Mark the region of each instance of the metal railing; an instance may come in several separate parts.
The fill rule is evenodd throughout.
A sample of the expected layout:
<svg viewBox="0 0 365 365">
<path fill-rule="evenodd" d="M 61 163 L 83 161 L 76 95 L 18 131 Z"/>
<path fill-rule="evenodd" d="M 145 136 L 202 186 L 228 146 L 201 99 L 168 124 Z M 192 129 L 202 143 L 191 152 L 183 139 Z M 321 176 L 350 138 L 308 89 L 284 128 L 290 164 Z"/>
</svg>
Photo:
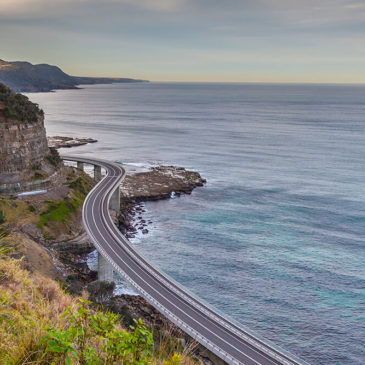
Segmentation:
<svg viewBox="0 0 365 365">
<path fill-rule="evenodd" d="M 161 283 L 202 313 L 234 334 L 281 363 L 287 365 L 299 364 L 304 365 L 308 364 L 287 351 L 267 340 L 228 316 L 219 311 L 204 300 L 197 296 L 168 275 L 150 264 L 141 254 L 136 252 L 131 246 L 129 242 L 116 227 L 108 211 L 107 217 L 101 212 L 102 216 L 108 223 L 108 231 L 136 262 L 153 276 Z M 102 183 L 103 178 L 89 193 L 85 200 L 83 208 L 83 223 L 86 231 L 96 248 L 121 276 L 127 280 L 145 299 L 181 329 L 204 346 L 221 358 L 231 364 L 241 364 L 237 360 L 210 341 L 188 325 L 166 308 L 142 288 L 123 271 L 107 253 L 102 246 L 98 243 L 90 229 L 88 224 L 85 219 L 85 207 L 88 198 L 95 189 Z M 119 164 L 112 162 L 99 159 L 91 159 L 74 156 L 61 156 L 66 161 L 78 161 L 93 165 L 104 167 L 104 164 L 111 164 L 120 169 L 121 175 L 107 191 L 104 195 L 102 205 L 106 203 L 108 208 L 113 192 L 118 188 L 125 175 L 125 171 Z"/>
</svg>

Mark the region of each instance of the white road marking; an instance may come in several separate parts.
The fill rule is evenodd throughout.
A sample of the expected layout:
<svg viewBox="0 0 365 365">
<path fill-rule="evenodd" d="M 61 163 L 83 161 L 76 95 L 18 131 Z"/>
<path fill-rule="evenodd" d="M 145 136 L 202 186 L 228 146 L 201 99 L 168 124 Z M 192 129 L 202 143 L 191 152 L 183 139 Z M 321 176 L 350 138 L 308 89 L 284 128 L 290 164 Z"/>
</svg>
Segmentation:
<svg viewBox="0 0 365 365">
<path fill-rule="evenodd" d="M 270 349 L 257 342 L 251 334 L 247 335 L 243 329 L 238 330 L 223 320 L 215 314 L 213 310 L 206 306 L 201 305 L 193 295 L 189 296 L 185 294 L 179 284 L 172 279 L 166 278 L 141 257 L 146 262 L 143 262 L 128 244 L 128 242 L 118 230 L 119 238 L 110 227 L 115 227 L 109 215 L 106 218 L 102 208 L 101 213 L 104 220 L 103 228 L 114 238 L 129 255 L 135 261 L 140 264 L 140 268 L 148 272 L 161 285 L 170 289 L 170 294 L 176 296 L 180 300 L 182 298 L 193 306 L 193 311 L 200 316 L 202 312 L 209 318 L 214 321 L 213 324 L 219 323 L 225 328 L 234 333 L 240 338 L 246 341 L 246 346 L 251 344 L 250 349 L 255 352 L 265 357 L 265 353 L 279 360 L 283 363 L 289 365 L 293 364 Z M 125 176 L 125 172 L 123 168 L 109 161 L 85 159 L 72 156 L 63 158 L 94 165 L 98 164 L 107 170 L 107 174 L 89 193 L 85 200 L 83 208 L 83 221 L 89 235 L 94 239 L 94 243 L 104 254 L 109 261 L 113 266 L 119 272 L 141 292 L 145 296 L 156 305 L 169 317 L 173 317 L 173 322 L 177 322 L 179 327 L 183 327 L 193 334 L 193 338 L 199 338 L 209 348 L 219 356 L 222 356 L 234 363 L 239 364 L 238 360 L 234 358 L 204 337 L 191 327 L 187 325 L 153 298 L 137 284 L 118 266 L 98 243 L 84 218 L 87 204 L 92 193 L 98 188 L 100 184 L 118 178 L 113 184 L 108 185 L 104 195 L 101 200 L 101 207 L 103 207 L 106 198 L 108 208 L 112 194 Z M 246 357 L 258 364 L 258 362 L 231 344 L 220 337 L 174 304 L 160 293 L 159 295 L 183 313 L 215 336 L 235 349 Z M 120 260 L 143 281 L 143 279 L 135 270 L 131 268 L 106 240 L 104 239 L 109 248 L 113 251 Z M 91 212 L 95 224 L 94 208 L 95 200 L 93 200 Z M 263 353 L 259 353 L 253 346 L 262 349 Z M 95 199 L 103 192 L 102 188 L 96 195 Z M 98 227 L 94 225 L 102 238 L 103 236 Z M 157 293 L 159 292 L 146 282 L 145 283 Z M 272 361 L 269 357 L 265 359 Z M 305 364 L 305 362 L 296 362 L 299 363 Z M 199 309 L 198 313 L 195 308 Z M 116 174 L 119 170 L 120 174 Z M 105 223 L 109 220 L 109 224 Z"/>
</svg>

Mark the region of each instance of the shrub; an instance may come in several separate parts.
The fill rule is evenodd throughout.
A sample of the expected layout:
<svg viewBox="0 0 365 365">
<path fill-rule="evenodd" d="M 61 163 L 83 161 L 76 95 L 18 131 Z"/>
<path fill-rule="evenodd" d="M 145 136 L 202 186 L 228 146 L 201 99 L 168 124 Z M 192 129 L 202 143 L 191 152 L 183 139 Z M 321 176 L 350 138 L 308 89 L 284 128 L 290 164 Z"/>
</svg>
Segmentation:
<svg viewBox="0 0 365 365">
<path fill-rule="evenodd" d="M 151 363 L 151 358 L 153 346 L 152 334 L 146 328 L 141 320 L 135 322 L 132 332 L 127 332 L 120 329 L 119 324 L 119 316 L 109 312 L 103 313 L 99 312 L 92 314 L 88 306 L 89 302 L 81 299 L 76 310 L 69 308 L 60 316 L 67 320 L 67 326 L 62 329 L 57 329 L 53 327 L 48 327 L 47 332 L 41 342 L 46 345 L 43 358 L 50 360 L 57 359 L 67 364 L 78 363 L 81 365 L 92 364 L 90 365 L 122 363 L 126 365 L 131 364 L 146 364 Z"/>
<path fill-rule="evenodd" d="M 180 350 L 176 349 L 166 353 L 164 344 L 160 340 L 158 349 L 153 349 L 154 343 L 151 332 L 147 329 L 141 320 L 134 320 L 130 333 L 120 327 L 120 316 L 109 312 L 101 312 L 92 308 L 90 302 L 72 297 L 64 292 L 56 281 L 35 274 L 31 274 L 21 268 L 21 261 L 0 256 L 0 364 L 33 364 L 44 365 L 49 364 L 60 365 L 69 364 L 80 365 L 84 364 L 97 365 L 106 364 L 143 365 L 147 364 L 166 365 L 192 365 L 197 363 L 185 351 L 180 355 Z"/>
<path fill-rule="evenodd" d="M 169 360 L 164 360 L 163 363 L 165 365 L 180 365 L 182 363 L 181 354 L 175 352 L 171 357 Z"/>
<path fill-rule="evenodd" d="M 31 213 L 32 213 L 36 212 L 36 208 L 32 205 L 29 205 L 28 208 Z"/>
<path fill-rule="evenodd" d="M 34 123 L 38 121 L 39 117 L 44 115 L 44 112 L 39 108 L 37 104 L 32 103 L 27 97 L 21 94 L 15 94 L 11 89 L 4 85 L 5 84 L 0 83 L 0 103 L 4 104 L 5 108 L 4 111 L 5 117 L 11 119 L 15 119 L 19 121 L 24 122 Z"/>
<path fill-rule="evenodd" d="M 59 167 L 61 165 L 62 161 L 62 160 L 58 152 L 55 148 L 51 147 L 49 149 L 50 152 L 47 156 L 46 154 L 46 159 L 51 165 L 55 167 Z"/>
<path fill-rule="evenodd" d="M 38 180 L 43 178 L 45 177 L 44 173 L 43 173 L 36 171 L 34 174 L 32 179 L 34 180 Z"/>
</svg>

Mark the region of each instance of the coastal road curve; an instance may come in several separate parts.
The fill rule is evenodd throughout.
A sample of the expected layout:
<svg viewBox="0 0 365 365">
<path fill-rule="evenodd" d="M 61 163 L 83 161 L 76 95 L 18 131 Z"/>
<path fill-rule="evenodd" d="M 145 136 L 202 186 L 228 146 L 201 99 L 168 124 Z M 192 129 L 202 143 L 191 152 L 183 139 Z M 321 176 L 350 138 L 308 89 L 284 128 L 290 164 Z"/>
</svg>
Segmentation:
<svg viewBox="0 0 365 365">
<path fill-rule="evenodd" d="M 119 165 L 109 161 L 93 158 L 87 158 L 79 156 L 61 156 L 65 161 L 74 161 L 99 166 L 105 169 L 106 175 L 90 192 L 84 201 L 82 215 L 84 227 L 91 240 L 97 249 L 119 274 L 132 284 L 145 299 L 181 329 L 229 364 L 262 365 L 282 364 L 289 365 L 308 364 L 266 340 L 255 335 L 221 315 L 187 291 L 180 285 L 147 262 L 131 245 L 116 227 L 109 213 L 109 205 L 112 194 L 120 185 L 125 176 L 125 170 Z"/>
</svg>

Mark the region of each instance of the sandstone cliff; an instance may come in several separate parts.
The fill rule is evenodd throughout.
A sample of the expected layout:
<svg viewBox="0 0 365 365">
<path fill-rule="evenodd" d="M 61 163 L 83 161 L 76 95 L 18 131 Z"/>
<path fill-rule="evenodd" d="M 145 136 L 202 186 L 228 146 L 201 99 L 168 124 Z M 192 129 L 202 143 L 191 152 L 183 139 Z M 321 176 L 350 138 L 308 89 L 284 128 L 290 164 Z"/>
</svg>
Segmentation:
<svg viewBox="0 0 365 365">
<path fill-rule="evenodd" d="M 57 152 L 53 151 L 48 148 L 45 128 L 44 127 L 44 115 L 37 105 L 30 102 L 27 97 L 19 94 L 15 94 L 8 88 L 0 83 L 0 194 L 6 194 L 32 190 L 48 188 L 56 183 L 60 162 Z"/>
</svg>

